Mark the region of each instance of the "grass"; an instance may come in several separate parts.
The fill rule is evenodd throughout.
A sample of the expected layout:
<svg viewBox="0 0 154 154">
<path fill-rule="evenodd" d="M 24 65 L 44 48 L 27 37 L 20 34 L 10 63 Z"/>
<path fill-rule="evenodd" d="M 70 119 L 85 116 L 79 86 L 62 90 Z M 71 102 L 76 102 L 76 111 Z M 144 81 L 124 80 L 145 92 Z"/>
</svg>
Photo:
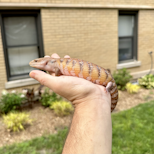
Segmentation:
<svg viewBox="0 0 154 154">
<path fill-rule="evenodd" d="M 141 104 L 136 107 L 129 110 L 118 113 L 112 115 L 113 127 L 113 142 L 112 153 L 115 154 L 154 154 L 154 101 L 150 101 L 152 102 Z"/>
<path fill-rule="evenodd" d="M 141 104 L 138 106 L 129 110 L 123 111 L 119 113 L 116 113 L 112 114 L 113 130 L 113 138 L 112 153 L 115 154 L 154 154 L 154 101 L 150 101 L 152 102 Z M 35 154 L 40 154 L 40 151 L 45 149 L 48 153 L 56 154 L 60 154 L 62 150 L 63 146 L 68 130 L 67 128 L 64 129 L 59 131 L 57 134 L 53 135 L 44 136 L 28 141 L 16 144 L 10 145 L 12 146 L 7 146 L 0 148 L 0 153 L 7 154 L 30 154 L 28 153 Z"/>
<path fill-rule="evenodd" d="M 63 145 L 66 138 L 66 137 L 68 130 L 66 127 L 65 129 L 61 130 L 56 134 L 45 136 L 44 136 L 30 140 L 31 141 L 26 141 L 21 143 L 17 143 L 9 146 L 7 146 L 0 148 L 0 154 L 38 154 L 42 153 L 40 151 L 45 149 L 48 152 L 46 153 L 59 154 L 62 152 Z"/>
</svg>

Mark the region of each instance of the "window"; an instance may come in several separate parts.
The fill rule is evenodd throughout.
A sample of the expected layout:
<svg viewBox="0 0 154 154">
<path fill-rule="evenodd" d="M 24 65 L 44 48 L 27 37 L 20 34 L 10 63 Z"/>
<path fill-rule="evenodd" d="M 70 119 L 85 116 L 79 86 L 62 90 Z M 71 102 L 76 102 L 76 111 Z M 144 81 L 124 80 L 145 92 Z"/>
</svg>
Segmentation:
<svg viewBox="0 0 154 154">
<path fill-rule="evenodd" d="M 28 76 L 29 72 L 34 68 L 29 67 L 29 62 L 33 59 L 44 56 L 42 39 L 41 28 L 40 16 L 39 11 L 8 11 L 4 12 L 1 12 L 1 20 L 2 34 L 3 44 L 5 59 L 7 75 L 8 81 L 13 80 L 21 79 L 30 77 Z"/>
<path fill-rule="evenodd" d="M 137 60 L 137 12 L 121 12 L 120 10 L 119 14 L 118 27 L 119 47 L 119 63 L 129 61 Z"/>
</svg>

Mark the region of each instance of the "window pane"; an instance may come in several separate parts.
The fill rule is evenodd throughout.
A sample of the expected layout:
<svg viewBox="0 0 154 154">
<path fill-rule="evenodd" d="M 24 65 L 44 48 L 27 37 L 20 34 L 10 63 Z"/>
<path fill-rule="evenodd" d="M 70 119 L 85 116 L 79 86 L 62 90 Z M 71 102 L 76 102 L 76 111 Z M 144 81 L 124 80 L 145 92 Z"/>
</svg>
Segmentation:
<svg viewBox="0 0 154 154">
<path fill-rule="evenodd" d="M 119 39 L 119 61 L 127 60 L 132 59 L 133 59 L 132 50 L 132 38 L 129 38 L 125 39 Z"/>
<path fill-rule="evenodd" d="M 118 34 L 120 37 L 123 36 L 133 36 L 134 21 L 134 16 L 128 15 L 130 16 L 126 15 L 123 15 L 119 16 L 118 30 Z"/>
<path fill-rule="evenodd" d="M 9 57 L 10 70 L 11 75 L 17 75 L 21 74 L 28 73 L 32 70 L 34 69 L 29 66 L 29 62 L 34 59 L 38 57 L 39 57 L 38 54 L 38 48 L 36 46 L 32 46 L 30 47 L 26 47 L 10 48 L 8 49 Z"/>
<path fill-rule="evenodd" d="M 35 23 L 35 17 L 5 17 L 4 20 L 5 33 L 7 45 L 9 46 L 14 45 L 22 45 L 37 44 L 36 26 Z"/>
</svg>

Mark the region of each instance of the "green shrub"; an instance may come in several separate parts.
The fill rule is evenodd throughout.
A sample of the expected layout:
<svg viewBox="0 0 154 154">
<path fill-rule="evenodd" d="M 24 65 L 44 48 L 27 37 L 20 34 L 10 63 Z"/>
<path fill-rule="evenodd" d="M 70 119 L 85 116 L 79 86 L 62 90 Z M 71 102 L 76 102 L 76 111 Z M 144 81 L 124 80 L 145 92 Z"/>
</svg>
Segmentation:
<svg viewBox="0 0 154 154">
<path fill-rule="evenodd" d="M 142 77 L 143 78 L 138 79 L 139 85 L 145 87 L 143 88 L 149 89 L 154 88 L 154 75 L 153 74 L 149 74 Z"/>
<path fill-rule="evenodd" d="M 25 100 L 25 96 L 24 98 L 23 94 L 13 93 L 8 93 L 8 92 L 4 90 L 2 93 L 2 95 L 0 101 L 0 112 L 3 113 L 7 113 L 13 110 L 15 110 L 20 106 L 22 101 Z"/>
<path fill-rule="evenodd" d="M 139 91 L 140 87 L 140 86 L 132 84 L 133 83 L 127 83 L 126 86 L 127 92 L 131 94 L 133 93 L 137 93 Z"/>
<path fill-rule="evenodd" d="M 129 72 L 128 72 L 126 68 L 122 68 L 124 69 L 121 69 L 117 71 L 116 70 L 113 74 L 113 77 L 116 83 L 119 90 L 125 90 L 126 88 L 126 84 L 130 81 L 132 77 Z"/>
<path fill-rule="evenodd" d="M 19 112 L 13 112 L 6 115 L 3 115 L 3 119 L 5 124 L 9 130 L 13 130 L 14 132 L 16 131 L 20 132 L 18 131 L 23 130 L 25 125 L 27 124 L 31 124 L 32 122 L 33 121 L 29 118 L 29 114 L 23 113 L 24 112 L 20 113 L 21 112 L 17 113 Z"/>
<path fill-rule="evenodd" d="M 45 89 L 45 92 L 42 94 L 41 99 L 42 100 L 40 100 L 42 105 L 46 107 L 49 107 L 53 102 L 62 100 L 62 98 L 60 97 L 55 93 L 54 92 L 50 93 L 49 89 Z"/>
<path fill-rule="evenodd" d="M 68 102 L 64 101 L 59 101 L 61 102 L 57 102 L 51 103 L 53 104 L 49 107 L 54 110 L 55 114 L 59 116 L 64 116 L 68 115 L 72 113 L 73 109 L 72 105 Z"/>
</svg>

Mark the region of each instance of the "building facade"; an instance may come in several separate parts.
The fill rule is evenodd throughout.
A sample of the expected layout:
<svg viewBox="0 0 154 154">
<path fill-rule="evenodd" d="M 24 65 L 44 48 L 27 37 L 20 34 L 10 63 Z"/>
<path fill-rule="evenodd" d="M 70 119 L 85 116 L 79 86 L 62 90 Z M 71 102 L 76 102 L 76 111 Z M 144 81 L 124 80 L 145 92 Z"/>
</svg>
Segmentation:
<svg viewBox="0 0 154 154">
<path fill-rule="evenodd" d="M 0 39 L 0 67 L 1 71 L 0 86 L 0 90 L 7 89 L 21 89 L 25 87 L 32 87 L 38 83 L 34 80 L 28 77 L 28 73 L 32 70 L 27 63 L 33 59 L 54 53 L 58 53 L 62 57 L 67 54 L 74 58 L 77 58 L 89 61 L 99 65 L 105 68 L 109 68 L 112 72 L 117 69 L 126 68 L 130 71 L 134 78 L 138 78 L 150 72 L 151 66 L 151 56 L 154 56 L 148 52 L 154 51 L 154 0 L 135 0 L 137 1 L 129 0 L 96 0 L 0 0 L 0 20 L 1 32 Z"/>
</svg>

